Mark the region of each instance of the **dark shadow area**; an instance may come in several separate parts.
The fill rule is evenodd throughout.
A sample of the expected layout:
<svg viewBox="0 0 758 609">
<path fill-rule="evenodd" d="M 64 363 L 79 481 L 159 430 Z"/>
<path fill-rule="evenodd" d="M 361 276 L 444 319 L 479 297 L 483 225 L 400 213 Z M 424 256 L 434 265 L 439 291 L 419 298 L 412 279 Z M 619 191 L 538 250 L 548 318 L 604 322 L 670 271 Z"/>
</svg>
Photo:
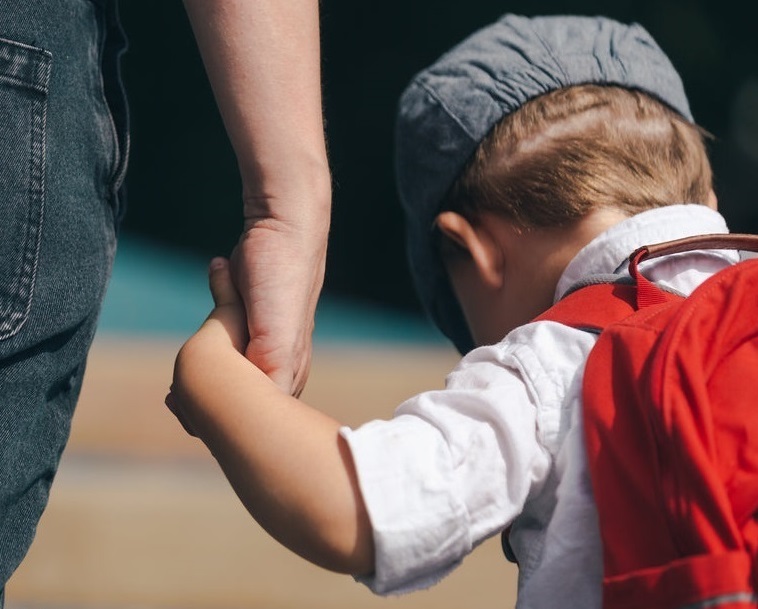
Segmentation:
<svg viewBox="0 0 758 609">
<path fill-rule="evenodd" d="M 655 1 L 518 2 L 422 0 L 361 3 L 344 0 L 322 1 L 323 75 L 328 140 L 335 184 L 333 219 L 325 292 L 419 313 L 406 267 L 402 220 L 394 185 L 392 158 L 394 110 L 397 98 L 412 75 L 465 36 L 507 11 L 535 14 L 560 13 L 603 14 L 625 21 L 638 21 L 650 30 L 681 72 L 697 121 L 715 136 L 712 149 L 721 206 L 734 231 L 758 231 L 758 96 L 754 93 L 758 60 L 758 41 L 754 29 L 756 7 L 733 2 Z M 221 122 L 180 0 L 123 0 L 121 16 L 132 46 L 124 59 L 124 75 L 132 108 L 133 146 L 128 180 L 129 204 L 124 230 L 204 255 L 229 253 L 240 229 L 240 190 L 235 161 Z"/>
</svg>

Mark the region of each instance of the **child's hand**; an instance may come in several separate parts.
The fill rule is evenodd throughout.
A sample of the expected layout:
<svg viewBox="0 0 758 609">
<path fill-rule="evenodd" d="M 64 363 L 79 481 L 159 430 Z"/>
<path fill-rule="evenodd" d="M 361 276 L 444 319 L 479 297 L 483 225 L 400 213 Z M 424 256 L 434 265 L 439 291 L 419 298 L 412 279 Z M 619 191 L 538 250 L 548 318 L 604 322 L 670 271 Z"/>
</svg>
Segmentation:
<svg viewBox="0 0 758 609">
<path fill-rule="evenodd" d="M 208 378 L 208 373 L 212 367 L 223 363 L 232 350 L 242 354 L 248 343 L 247 325 L 243 303 L 232 282 L 228 261 L 223 258 L 214 258 L 209 265 L 209 284 L 215 306 L 198 331 L 187 340 L 180 351 L 175 362 L 173 383 L 165 401 L 166 405 L 178 419 L 189 434 L 198 435 L 192 420 L 203 406 L 203 401 L 198 397 L 212 388 L 212 380 Z"/>
<path fill-rule="evenodd" d="M 216 258 L 210 265 L 210 281 L 215 307 L 201 327 L 181 348 L 174 365 L 174 382 L 165 402 L 188 432 L 201 440 L 219 463 L 238 496 L 254 518 L 273 536 L 287 547 L 316 564 L 339 572 L 364 574 L 373 571 L 374 550 L 372 532 L 347 444 L 340 435 L 341 423 L 289 394 L 246 358 L 243 352 L 248 343 L 244 307 L 231 279 L 228 261 Z"/>
<path fill-rule="evenodd" d="M 223 332 L 233 346 L 239 352 L 243 354 L 249 340 L 245 310 L 243 302 L 232 281 L 229 261 L 223 258 L 214 258 L 209 265 L 209 284 L 214 303 L 214 308 L 198 332 Z"/>
</svg>

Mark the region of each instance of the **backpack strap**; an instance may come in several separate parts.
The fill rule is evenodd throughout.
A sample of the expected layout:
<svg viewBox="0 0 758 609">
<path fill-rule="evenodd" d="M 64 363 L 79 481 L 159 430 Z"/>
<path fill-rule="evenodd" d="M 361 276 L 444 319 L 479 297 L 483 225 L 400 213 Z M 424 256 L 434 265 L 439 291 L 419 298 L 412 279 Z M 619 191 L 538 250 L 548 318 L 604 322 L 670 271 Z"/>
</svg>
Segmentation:
<svg viewBox="0 0 758 609">
<path fill-rule="evenodd" d="M 661 256 L 703 249 L 722 249 L 758 252 L 758 235 L 733 233 L 719 233 L 715 234 L 707 234 L 694 236 L 653 244 L 644 245 L 633 252 L 629 259 L 634 258 L 638 253 L 644 251 L 643 259 L 653 259 Z"/>
<path fill-rule="evenodd" d="M 592 333 L 598 334 L 610 324 L 625 318 L 636 310 L 637 296 L 637 289 L 635 285 L 625 282 L 614 282 L 612 283 L 593 283 L 581 286 L 564 297 L 549 309 L 534 319 L 534 321 L 552 321 Z"/>
<path fill-rule="evenodd" d="M 639 270 L 639 265 L 644 261 L 667 255 L 682 253 L 696 250 L 711 249 L 725 249 L 758 252 L 758 235 L 744 234 L 706 234 L 669 241 L 651 245 L 645 245 L 637 249 L 629 257 L 629 272 L 637 288 L 637 309 L 665 302 L 666 298 L 661 294 L 662 290 L 646 278 Z"/>
<path fill-rule="evenodd" d="M 574 328 L 595 334 L 599 334 L 608 326 L 627 317 L 636 311 L 637 287 L 627 278 L 616 276 L 597 276 L 590 278 L 589 282 L 572 286 L 571 291 L 546 311 L 534 319 L 534 321 L 553 321 Z M 509 539 L 513 526 L 508 526 L 501 532 L 501 547 L 504 555 L 508 561 L 518 565 L 518 561 Z M 672 298 L 681 298 L 670 293 L 665 292 Z"/>
<path fill-rule="evenodd" d="M 629 272 L 631 279 L 613 275 L 590 278 L 588 283 L 577 284 L 557 303 L 533 321 L 553 320 L 576 328 L 598 333 L 612 322 L 622 319 L 636 310 L 675 300 L 675 296 L 647 279 L 639 268 L 642 262 L 663 256 L 704 249 L 722 249 L 758 252 L 758 235 L 744 234 L 706 234 L 642 246 L 633 251 L 629 258 Z"/>
</svg>

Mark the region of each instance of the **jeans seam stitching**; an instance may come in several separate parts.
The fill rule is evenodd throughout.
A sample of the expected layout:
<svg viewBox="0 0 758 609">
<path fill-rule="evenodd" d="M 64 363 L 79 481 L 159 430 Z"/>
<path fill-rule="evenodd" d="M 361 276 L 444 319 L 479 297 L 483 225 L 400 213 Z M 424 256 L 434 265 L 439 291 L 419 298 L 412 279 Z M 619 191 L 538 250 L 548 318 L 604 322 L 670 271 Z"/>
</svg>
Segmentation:
<svg viewBox="0 0 758 609">
<path fill-rule="evenodd" d="M 32 296 L 35 285 L 40 253 L 42 224 L 44 216 L 45 198 L 45 166 L 46 144 L 45 130 L 47 107 L 47 99 L 43 98 L 32 101 L 32 120 L 29 162 L 30 182 L 27 191 L 29 202 L 29 211 L 27 217 L 27 228 L 21 244 L 22 252 L 21 263 L 13 281 L 12 295 L 2 313 L 4 319 L 0 319 L 0 341 L 9 338 L 17 334 L 25 324 L 28 319 L 32 304 Z M 46 69 L 46 78 L 49 79 L 50 67 L 48 62 Z M 36 241 L 32 253 L 31 246 Z"/>
</svg>

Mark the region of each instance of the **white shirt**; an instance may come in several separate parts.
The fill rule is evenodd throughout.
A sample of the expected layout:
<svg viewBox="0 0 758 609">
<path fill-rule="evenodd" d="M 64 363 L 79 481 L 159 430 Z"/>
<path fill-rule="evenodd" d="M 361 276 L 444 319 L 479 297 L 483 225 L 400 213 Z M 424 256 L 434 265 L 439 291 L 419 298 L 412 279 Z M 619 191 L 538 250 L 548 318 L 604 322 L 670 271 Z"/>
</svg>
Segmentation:
<svg viewBox="0 0 758 609">
<path fill-rule="evenodd" d="M 553 322 L 536 322 L 517 328 L 497 344 L 477 348 L 465 356 L 447 378 L 444 390 L 425 392 L 402 403 L 390 421 L 372 421 L 354 430 L 343 428 L 342 433 L 350 447 L 373 530 L 376 554 L 374 575 L 360 579 L 378 594 L 402 593 L 432 585 L 450 572 L 478 543 L 512 525 L 510 541 L 519 562 L 518 608 L 601 608 L 602 563 L 600 540 L 586 463 L 581 428 L 581 380 L 585 361 L 597 337 Z M 676 205 L 643 212 L 607 230 L 582 249 L 565 269 L 557 285 L 556 301 L 580 278 L 622 270 L 629 254 L 639 245 L 699 234 L 728 232 L 721 215 L 701 205 Z M 736 252 L 712 251 L 674 255 L 645 264 L 645 276 L 687 294 L 714 272 L 740 259 Z"/>
</svg>

